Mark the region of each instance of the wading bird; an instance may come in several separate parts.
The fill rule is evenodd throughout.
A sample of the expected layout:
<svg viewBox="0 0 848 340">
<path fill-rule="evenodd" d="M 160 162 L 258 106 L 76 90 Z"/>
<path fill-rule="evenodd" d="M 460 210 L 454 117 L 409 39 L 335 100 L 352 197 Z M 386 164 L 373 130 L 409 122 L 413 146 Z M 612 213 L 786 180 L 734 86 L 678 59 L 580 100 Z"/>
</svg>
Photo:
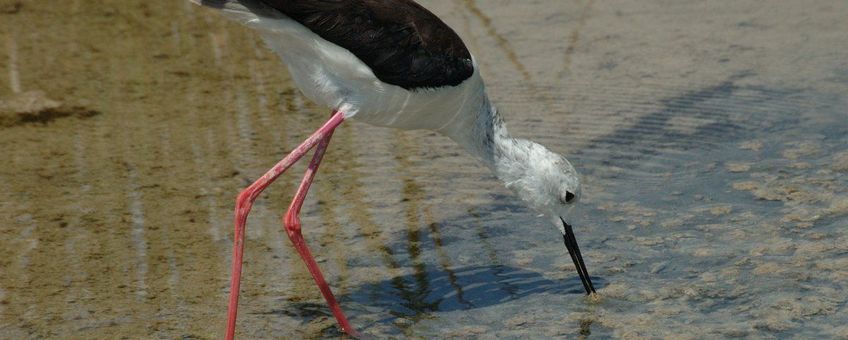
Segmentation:
<svg viewBox="0 0 848 340">
<path fill-rule="evenodd" d="M 342 330 L 353 337 L 359 335 L 346 318 L 312 256 L 302 236 L 299 212 L 335 129 L 345 120 L 354 119 L 374 125 L 404 129 L 429 129 L 449 137 L 488 167 L 532 209 L 546 216 L 558 227 L 587 294 L 595 292 L 571 228 L 562 218 L 581 195 L 578 173 L 567 159 L 534 142 L 512 137 L 494 105 L 489 101 L 477 64 L 458 35 L 435 15 L 411 0 L 190 0 L 195 3 L 220 10 L 227 17 L 259 31 L 266 44 L 282 58 L 296 84 L 306 97 L 333 110 L 329 120 L 255 182 L 238 194 L 235 210 L 235 224 L 232 274 L 226 337 L 231 340 L 234 335 L 239 293 L 246 219 L 254 201 L 264 189 L 311 149 L 315 150 L 305 175 L 284 217 L 284 229 L 310 272 Z"/>
</svg>

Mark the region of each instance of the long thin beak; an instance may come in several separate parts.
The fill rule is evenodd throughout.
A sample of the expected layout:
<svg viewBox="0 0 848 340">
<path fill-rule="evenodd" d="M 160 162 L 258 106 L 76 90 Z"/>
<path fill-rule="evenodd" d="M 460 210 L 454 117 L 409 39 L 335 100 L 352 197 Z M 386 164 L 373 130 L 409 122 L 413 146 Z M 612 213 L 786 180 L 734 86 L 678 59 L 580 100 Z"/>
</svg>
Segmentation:
<svg viewBox="0 0 848 340">
<path fill-rule="evenodd" d="M 567 223 L 560 217 L 563 224 L 565 233 L 563 235 L 565 245 L 573 261 L 588 296 L 589 295 L 596 292 L 593 286 L 581 254 L 575 237 L 571 225 Z"/>
</svg>

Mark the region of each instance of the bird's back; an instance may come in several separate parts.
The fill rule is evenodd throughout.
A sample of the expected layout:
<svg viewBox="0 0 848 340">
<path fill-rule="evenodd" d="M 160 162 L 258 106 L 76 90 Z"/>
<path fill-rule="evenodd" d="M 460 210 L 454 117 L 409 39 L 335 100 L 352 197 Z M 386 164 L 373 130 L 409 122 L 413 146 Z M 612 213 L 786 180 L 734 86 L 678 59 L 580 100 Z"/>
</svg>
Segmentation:
<svg viewBox="0 0 848 340">
<path fill-rule="evenodd" d="M 410 0 L 361 0 L 339 1 L 321 0 L 299 1 L 265 0 L 190 0 L 205 6 L 221 9 L 227 17 L 259 30 L 267 44 L 285 61 L 294 80 L 305 95 L 319 104 L 344 111 L 352 117 L 371 124 L 398 128 L 438 130 L 461 116 L 477 111 L 485 100 L 482 82 L 469 52 L 457 34 L 432 13 Z"/>
<path fill-rule="evenodd" d="M 470 54 L 461 39 L 453 30 L 427 9 L 410 0 L 296 1 L 267 0 L 267 4 L 300 23 L 326 40 L 350 51 L 368 66 L 381 81 L 408 89 L 427 87 L 454 86 L 471 76 L 473 69 Z"/>
<path fill-rule="evenodd" d="M 330 0 L 201 0 L 198 2 L 208 7 L 228 8 L 240 15 L 236 9 L 243 8 L 260 17 L 277 17 L 281 14 L 292 19 L 327 41 L 348 50 L 369 67 L 377 78 L 383 82 L 408 89 L 456 86 L 473 74 L 471 55 L 458 35 L 433 13 L 411 0 L 350 0 L 346 1 Z"/>
</svg>

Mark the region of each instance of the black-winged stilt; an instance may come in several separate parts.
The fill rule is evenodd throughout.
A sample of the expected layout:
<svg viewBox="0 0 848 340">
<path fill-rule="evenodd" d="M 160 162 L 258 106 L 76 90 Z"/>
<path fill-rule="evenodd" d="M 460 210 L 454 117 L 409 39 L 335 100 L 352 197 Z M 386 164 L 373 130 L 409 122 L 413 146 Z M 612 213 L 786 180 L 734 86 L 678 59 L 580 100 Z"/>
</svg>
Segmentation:
<svg viewBox="0 0 848 340">
<path fill-rule="evenodd" d="M 359 335 L 347 320 L 312 256 L 302 236 L 299 212 L 334 130 L 346 119 L 355 119 L 375 125 L 405 129 L 429 129 L 448 136 L 485 164 L 532 209 L 547 216 L 559 229 L 587 294 L 595 292 L 588 274 L 571 227 L 563 217 L 580 196 L 580 186 L 577 172 L 567 159 L 534 142 L 511 137 L 495 106 L 489 101 L 476 63 L 458 35 L 435 15 L 411 0 L 301 0 L 190 0 L 196 3 L 221 10 L 225 16 L 258 30 L 267 44 L 284 60 L 296 84 L 308 98 L 333 110 L 330 119 L 294 150 L 238 195 L 235 211 L 235 229 L 231 287 L 228 313 L 227 340 L 234 337 L 239 291 L 246 219 L 254 201 L 265 188 L 311 149 L 316 148 L 305 175 L 284 218 L 284 228 L 305 263 L 343 331 L 354 336 Z"/>
</svg>

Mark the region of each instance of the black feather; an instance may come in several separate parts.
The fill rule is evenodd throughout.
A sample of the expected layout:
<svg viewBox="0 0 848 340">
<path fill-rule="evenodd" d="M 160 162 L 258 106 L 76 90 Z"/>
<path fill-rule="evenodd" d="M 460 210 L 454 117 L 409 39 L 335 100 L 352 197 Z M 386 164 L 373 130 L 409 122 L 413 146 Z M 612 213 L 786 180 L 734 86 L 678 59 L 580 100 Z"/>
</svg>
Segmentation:
<svg viewBox="0 0 848 340">
<path fill-rule="evenodd" d="M 470 54 L 459 36 L 435 15 L 411 0 L 260 0 L 298 22 L 323 38 L 350 51 L 368 66 L 381 81 L 409 89 L 458 85 L 474 73 Z"/>
</svg>

